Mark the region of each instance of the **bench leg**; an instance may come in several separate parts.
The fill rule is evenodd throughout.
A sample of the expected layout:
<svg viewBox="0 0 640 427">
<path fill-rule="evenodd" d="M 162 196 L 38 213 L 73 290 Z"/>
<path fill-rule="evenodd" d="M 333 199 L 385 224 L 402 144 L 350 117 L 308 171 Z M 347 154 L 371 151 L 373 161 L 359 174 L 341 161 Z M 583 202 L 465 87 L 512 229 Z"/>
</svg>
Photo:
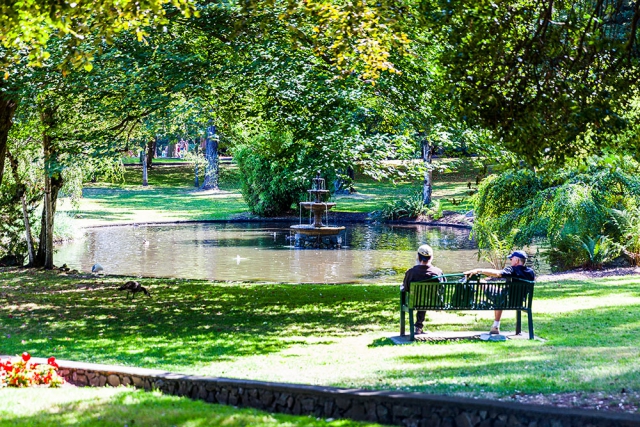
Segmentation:
<svg viewBox="0 0 640 427">
<path fill-rule="evenodd" d="M 406 314 L 401 303 L 400 316 L 400 336 L 405 336 L 405 320 Z"/>
<path fill-rule="evenodd" d="M 516 332 L 515 330 L 516 335 L 520 335 L 522 331 L 521 330 L 521 310 L 517 310 L 516 313 Z"/>
<path fill-rule="evenodd" d="M 414 336 L 415 331 L 414 322 L 414 316 L 413 309 L 409 309 L 408 314 L 409 319 L 410 335 L 410 340 L 413 341 L 415 340 L 415 334 Z"/>
<path fill-rule="evenodd" d="M 534 335 L 533 322 L 531 309 L 529 309 L 528 311 L 527 309 L 528 321 L 529 335 L 530 339 L 534 339 Z"/>
</svg>

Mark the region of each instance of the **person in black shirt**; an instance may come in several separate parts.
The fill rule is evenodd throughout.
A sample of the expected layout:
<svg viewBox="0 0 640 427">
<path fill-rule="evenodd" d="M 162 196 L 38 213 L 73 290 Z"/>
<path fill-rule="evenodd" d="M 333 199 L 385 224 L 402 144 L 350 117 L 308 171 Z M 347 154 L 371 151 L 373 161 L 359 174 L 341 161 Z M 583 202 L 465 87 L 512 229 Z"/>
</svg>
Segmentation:
<svg viewBox="0 0 640 427">
<path fill-rule="evenodd" d="M 443 274 L 442 270 L 432 265 L 433 254 L 433 250 L 430 246 L 425 244 L 418 248 L 417 258 L 418 264 L 406 271 L 401 290 L 409 291 L 411 282 L 424 281 L 438 276 L 442 276 Z M 424 334 L 423 327 L 426 311 L 417 311 L 416 315 L 415 330 L 415 334 Z"/>
<path fill-rule="evenodd" d="M 535 280 L 535 271 L 525 265 L 527 258 L 526 252 L 518 250 L 511 253 L 508 257 L 510 261 L 510 266 L 506 266 L 503 270 L 491 269 L 475 269 L 462 273 L 467 276 L 481 274 L 492 277 L 509 278 L 518 278 L 531 281 Z M 502 310 L 495 310 L 494 315 L 494 322 L 490 330 L 490 334 L 499 334 L 500 321 L 502 314 Z"/>
</svg>

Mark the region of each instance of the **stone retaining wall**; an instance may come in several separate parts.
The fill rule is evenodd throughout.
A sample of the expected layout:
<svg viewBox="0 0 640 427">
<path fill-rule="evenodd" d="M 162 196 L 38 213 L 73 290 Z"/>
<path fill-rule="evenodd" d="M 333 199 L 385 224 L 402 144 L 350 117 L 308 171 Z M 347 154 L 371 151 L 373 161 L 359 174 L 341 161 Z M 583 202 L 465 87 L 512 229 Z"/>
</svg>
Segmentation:
<svg viewBox="0 0 640 427">
<path fill-rule="evenodd" d="M 640 426 L 640 416 L 630 414 L 602 413 L 597 411 L 570 409 L 477 399 L 385 391 L 373 391 L 219 378 L 182 375 L 155 370 L 59 361 L 59 372 L 68 382 L 80 386 L 109 386 L 129 385 L 147 390 L 156 389 L 168 394 L 183 396 L 220 404 L 255 408 L 267 411 L 327 418 L 344 418 L 405 426 L 426 427 L 623 427 Z"/>
</svg>

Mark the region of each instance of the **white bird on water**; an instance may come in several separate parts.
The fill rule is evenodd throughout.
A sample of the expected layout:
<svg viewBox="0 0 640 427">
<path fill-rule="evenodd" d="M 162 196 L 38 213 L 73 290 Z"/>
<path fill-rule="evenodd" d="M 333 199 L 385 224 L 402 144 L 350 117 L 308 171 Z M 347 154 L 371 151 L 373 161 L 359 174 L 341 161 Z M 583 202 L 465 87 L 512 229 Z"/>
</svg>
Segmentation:
<svg viewBox="0 0 640 427">
<path fill-rule="evenodd" d="M 97 274 L 104 271 L 104 268 L 99 264 L 97 263 L 93 265 L 91 271 L 92 273 Z"/>
</svg>

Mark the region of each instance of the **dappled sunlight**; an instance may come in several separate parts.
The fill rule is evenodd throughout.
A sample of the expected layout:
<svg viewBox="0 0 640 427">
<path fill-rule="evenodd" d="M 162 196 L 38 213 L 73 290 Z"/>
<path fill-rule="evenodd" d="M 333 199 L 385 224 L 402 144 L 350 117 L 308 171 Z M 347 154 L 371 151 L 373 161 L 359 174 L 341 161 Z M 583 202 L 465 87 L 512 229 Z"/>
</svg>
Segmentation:
<svg viewBox="0 0 640 427">
<path fill-rule="evenodd" d="M 11 425 L 37 427 L 89 425 L 121 425 L 164 426 L 175 425 L 195 427 L 216 425 L 232 427 L 251 426 L 273 427 L 282 425 L 291 427 L 302 426 L 312 427 L 317 426 L 339 427 L 377 425 L 347 420 L 326 421 L 305 416 L 294 416 L 282 414 L 272 414 L 248 408 L 240 409 L 231 406 L 212 404 L 181 397 L 166 395 L 156 391 L 148 392 L 123 387 L 113 388 L 77 388 L 70 387 L 61 389 L 38 389 L 0 390 L 0 410 L 3 422 Z"/>
<path fill-rule="evenodd" d="M 132 299 L 114 289 L 127 278 L 106 277 L 82 279 L 29 270 L 20 273 L 12 272 L 0 273 L 0 297 L 9 304 L 0 307 L 1 340 L 5 352 L 18 354 L 25 350 L 40 356 L 128 366 L 150 367 L 173 372 L 271 381 L 460 394 L 518 390 L 532 393 L 573 387 L 574 391 L 613 387 L 640 382 L 640 373 L 633 368 L 638 358 L 636 341 L 640 335 L 640 303 L 628 305 L 630 284 L 611 287 L 601 300 L 594 295 L 581 296 L 581 289 L 568 285 L 569 293 L 560 300 L 555 293 L 558 288 L 539 289 L 534 300 L 534 322 L 536 333 L 547 341 L 511 340 L 499 343 L 472 341 L 419 343 L 403 346 L 391 345 L 387 337 L 398 333 L 397 285 L 327 285 L 219 283 L 172 279 L 137 279 L 152 292 L 152 297 L 138 296 Z M 475 330 L 488 325 L 493 312 L 428 312 L 427 328 L 434 330 Z M 599 281 L 582 285 L 584 293 L 599 292 Z M 514 325 L 514 313 L 506 313 L 503 322 L 505 329 Z M 565 306 L 565 310 L 545 310 L 555 304 Z"/>
</svg>

